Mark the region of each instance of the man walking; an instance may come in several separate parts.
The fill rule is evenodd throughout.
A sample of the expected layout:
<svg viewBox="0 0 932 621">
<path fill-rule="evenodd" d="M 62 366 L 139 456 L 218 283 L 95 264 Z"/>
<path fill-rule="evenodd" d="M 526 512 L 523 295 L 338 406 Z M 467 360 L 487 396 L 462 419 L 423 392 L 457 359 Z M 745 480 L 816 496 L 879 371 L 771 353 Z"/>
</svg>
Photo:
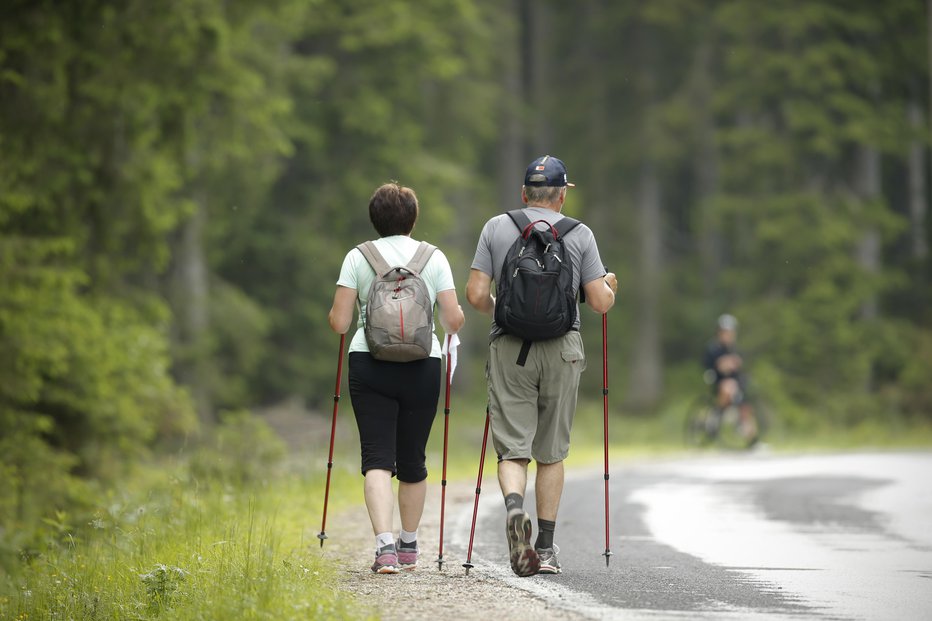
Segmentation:
<svg viewBox="0 0 932 621">
<path fill-rule="evenodd" d="M 581 286 L 586 303 L 598 314 L 604 314 L 614 305 L 617 277 L 605 271 L 593 233 L 587 226 L 561 215 L 569 184 L 564 162 L 548 155 L 537 159 L 528 166 L 522 189 L 523 210 L 493 217 L 483 226 L 465 293 L 470 304 L 479 311 L 492 317 L 488 366 L 489 414 L 494 447 L 499 455 L 498 476 L 506 507 L 506 530 L 512 569 L 518 576 L 561 572 L 553 539 L 564 480 L 563 460 L 568 456 L 570 432 L 575 412 L 579 380 L 586 363 L 582 340 L 579 332 L 578 293 Z M 529 241 L 534 236 L 561 242 L 546 245 L 562 248 L 564 253 L 555 264 L 566 265 L 571 308 L 558 322 L 565 332 L 539 341 L 524 331 L 508 327 L 510 311 L 519 304 L 529 305 L 528 296 L 510 295 L 511 280 L 520 270 L 514 260 L 519 237 Z M 537 462 L 535 489 L 539 534 L 531 547 L 532 524 L 523 504 L 526 489 L 528 464 L 532 458 Z M 496 310 L 496 297 L 492 295 L 491 284 L 495 280 L 497 296 L 508 295 L 510 308 Z M 542 258 L 536 262 L 542 267 L 549 259 Z M 534 300 L 547 293 L 536 291 Z M 502 272 L 507 258 L 508 274 Z"/>
</svg>

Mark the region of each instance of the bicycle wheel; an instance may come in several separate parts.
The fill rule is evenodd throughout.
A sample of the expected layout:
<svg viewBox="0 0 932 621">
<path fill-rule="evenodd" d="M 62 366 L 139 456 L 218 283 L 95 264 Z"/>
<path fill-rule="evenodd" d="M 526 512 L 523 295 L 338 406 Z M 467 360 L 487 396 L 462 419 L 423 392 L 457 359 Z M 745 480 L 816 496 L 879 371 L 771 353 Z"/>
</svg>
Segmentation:
<svg viewBox="0 0 932 621">
<path fill-rule="evenodd" d="M 685 420 L 685 440 L 687 445 L 696 447 L 708 445 L 714 441 L 718 432 L 718 416 L 707 395 L 701 395 L 690 404 Z"/>
<path fill-rule="evenodd" d="M 728 407 L 722 414 L 721 425 L 717 440 L 721 447 L 736 450 L 746 450 L 754 448 L 762 439 L 767 429 L 767 416 L 758 403 L 745 400 L 742 404 L 737 406 L 733 405 Z M 741 409 L 745 409 L 747 419 L 743 419 Z"/>
<path fill-rule="evenodd" d="M 725 408 L 721 415 L 720 425 L 718 430 L 717 437 L 718 444 L 724 448 L 735 450 L 742 450 L 748 447 L 751 442 L 741 418 L 741 414 L 739 408 L 733 405 Z"/>
</svg>

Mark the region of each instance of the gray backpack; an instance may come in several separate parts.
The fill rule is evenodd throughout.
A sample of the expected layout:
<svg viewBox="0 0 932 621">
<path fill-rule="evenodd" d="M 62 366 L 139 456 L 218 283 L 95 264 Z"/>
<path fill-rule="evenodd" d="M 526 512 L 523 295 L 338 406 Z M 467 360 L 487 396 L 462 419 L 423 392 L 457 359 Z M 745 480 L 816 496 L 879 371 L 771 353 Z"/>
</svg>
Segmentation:
<svg viewBox="0 0 932 621">
<path fill-rule="evenodd" d="M 377 275 L 368 292 L 364 332 L 371 356 L 382 361 L 405 362 L 426 358 L 430 355 L 433 339 L 433 311 L 428 288 L 420 275 L 435 249 L 433 245 L 421 242 L 411 261 L 405 266 L 389 266 L 373 242 L 367 241 L 357 246 Z"/>
</svg>

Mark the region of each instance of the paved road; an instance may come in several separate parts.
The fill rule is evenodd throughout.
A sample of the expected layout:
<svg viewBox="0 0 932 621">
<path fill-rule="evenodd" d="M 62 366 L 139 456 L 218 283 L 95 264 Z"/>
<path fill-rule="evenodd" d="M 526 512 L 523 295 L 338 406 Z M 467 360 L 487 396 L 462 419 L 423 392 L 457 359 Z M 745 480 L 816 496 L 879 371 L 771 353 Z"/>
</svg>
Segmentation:
<svg viewBox="0 0 932 621">
<path fill-rule="evenodd" d="M 562 575 L 518 579 L 508 570 L 503 529 L 503 510 L 493 470 L 485 478 L 472 571 L 495 575 L 562 608 L 596 619 L 772 618 L 877 619 L 932 619 L 932 453 L 880 453 L 785 457 L 759 455 L 713 456 L 621 466 L 611 472 L 612 562 L 605 568 L 602 473 L 575 475 L 567 481 L 556 541 L 561 548 Z M 458 513 L 453 542 L 464 558 L 471 507 Z"/>
</svg>

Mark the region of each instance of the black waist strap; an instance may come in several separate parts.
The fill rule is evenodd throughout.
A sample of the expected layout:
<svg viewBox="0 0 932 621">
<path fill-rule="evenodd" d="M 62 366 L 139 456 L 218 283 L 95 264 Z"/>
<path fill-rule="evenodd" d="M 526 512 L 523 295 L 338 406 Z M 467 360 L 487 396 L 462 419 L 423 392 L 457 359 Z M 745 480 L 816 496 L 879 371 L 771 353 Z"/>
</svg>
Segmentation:
<svg viewBox="0 0 932 621">
<path fill-rule="evenodd" d="M 533 342 L 529 340 L 523 340 L 522 344 L 516 363 L 519 366 L 525 366 L 530 349 Z M 578 328 L 574 327 L 569 331 L 578 331 Z"/>
<path fill-rule="evenodd" d="M 524 340 L 521 347 L 516 363 L 519 366 L 525 366 L 526 362 L 532 343 L 532 341 L 528 340 Z"/>
</svg>

